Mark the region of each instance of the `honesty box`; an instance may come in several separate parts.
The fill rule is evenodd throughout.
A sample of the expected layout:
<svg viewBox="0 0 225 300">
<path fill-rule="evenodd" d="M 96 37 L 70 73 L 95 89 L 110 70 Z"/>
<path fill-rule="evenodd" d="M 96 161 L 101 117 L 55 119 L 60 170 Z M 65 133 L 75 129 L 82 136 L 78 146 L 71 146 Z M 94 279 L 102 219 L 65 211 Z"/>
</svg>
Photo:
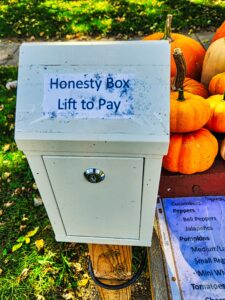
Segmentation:
<svg viewBox="0 0 225 300">
<path fill-rule="evenodd" d="M 46 115 L 52 118 L 62 117 L 77 118 L 106 118 L 110 119 L 119 118 L 130 118 L 134 115 L 133 98 L 133 93 L 135 86 L 134 74 L 112 73 L 82 73 L 60 74 L 52 73 L 44 75 L 44 87 L 43 110 L 43 115 Z"/>
</svg>

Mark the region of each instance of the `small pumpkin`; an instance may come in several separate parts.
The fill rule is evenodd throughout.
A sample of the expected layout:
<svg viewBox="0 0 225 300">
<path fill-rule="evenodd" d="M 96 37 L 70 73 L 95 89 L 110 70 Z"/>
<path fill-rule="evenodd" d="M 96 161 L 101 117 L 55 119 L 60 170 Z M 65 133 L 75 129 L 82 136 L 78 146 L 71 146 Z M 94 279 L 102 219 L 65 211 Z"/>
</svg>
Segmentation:
<svg viewBox="0 0 225 300">
<path fill-rule="evenodd" d="M 223 160 L 225 160 L 225 138 L 224 138 L 221 143 L 220 146 L 220 154 Z"/>
<path fill-rule="evenodd" d="M 177 68 L 179 71 L 179 77 L 175 84 L 175 85 L 179 92 L 171 92 L 170 97 L 170 131 L 173 133 L 182 133 L 197 130 L 204 126 L 207 122 L 210 116 L 210 106 L 205 99 L 200 96 L 189 93 L 183 91 L 183 84 L 185 76 L 185 61 L 182 52 L 180 48 L 176 48 L 174 51 L 174 57 L 176 64 Z"/>
<path fill-rule="evenodd" d="M 209 91 L 211 95 L 218 94 L 223 94 L 225 90 L 225 72 L 222 72 L 212 77 L 209 84 Z"/>
<path fill-rule="evenodd" d="M 198 130 L 190 133 L 179 133 L 171 135 L 169 147 L 167 155 L 163 157 L 163 167 L 167 170 L 171 172 L 178 172 L 184 174 L 192 174 L 198 172 L 202 172 L 210 168 L 213 163 L 218 152 L 218 144 L 217 140 L 210 131 L 205 128 L 202 128 Z"/>
<path fill-rule="evenodd" d="M 213 95 L 211 96 L 207 99 L 204 101 L 208 102 L 211 108 L 211 114 L 209 119 L 205 127 L 212 131 L 220 133 L 225 133 L 225 93 L 222 95 Z"/>
<path fill-rule="evenodd" d="M 204 98 L 208 98 L 209 97 L 209 93 L 205 86 L 199 82 L 191 78 L 185 77 L 183 85 L 183 90 L 186 92 L 193 94 L 198 95 Z M 177 87 L 175 85 L 175 81 L 176 81 L 175 77 L 172 77 L 171 80 L 171 90 L 173 91 L 177 91 Z"/>
<path fill-rule="evenodd" d="M 216 32 L 213 37 L 211 43 L 223 37 L 225 37 L 225 20 L 221 25 L 216 31 Z"/>
<path fill-rule="evenodd" d="M 193 39 L 184 35 L 175 33 L 171 33 L 172 15 L 168 15 L 166 20 L 165 29 L 164 33 L 160 32 L 149 35 L 144 38 L 144 40 L 167 40 L 170 42 L 171 50 L 171 77 L 175 76 L 176 72 L 176 68 L 174 60 L 172 55 L 174 48 L 181 48 L 183 52 L 186 61 L 187 67 L 187 72 L 186 76 L 198 80 L 200 79 L 203 61 L 206 51 L 200 43 Z"/>
<path fill-rule="evenodd" d="M 211 44 L 208 49 L 205 56 L 203 64 L 201 79 L 201 83 L 208 87 L 210 81 L 215 75 L 220 73 L 225 72 L 225 54 L 224 56 L 225 50 L 225 38 L 220 38 Z"/>
</svg>

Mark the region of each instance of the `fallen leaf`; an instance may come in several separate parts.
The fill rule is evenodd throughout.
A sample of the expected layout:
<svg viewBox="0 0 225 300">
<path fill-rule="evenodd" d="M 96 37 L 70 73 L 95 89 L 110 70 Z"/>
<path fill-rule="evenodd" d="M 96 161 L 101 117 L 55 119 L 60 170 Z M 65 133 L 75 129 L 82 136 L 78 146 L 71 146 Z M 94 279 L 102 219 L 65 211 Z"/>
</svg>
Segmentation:
<svg viewBox="0 0 225 300">
<path fill-rule="evenodd" d="M 30 243 L 30 238 L 29 237 L 25 237 L 25 243 L 28 244 Z"/>
<path fill-rule="evenodd" d="M 14 205 L 14 202 L 7 202 L 2 205 L 6 208 L 12 207 L 10 206 Z"/>
<path fill-rule="evenodd" d="M 4 152 L 8 151 L 10 148 L 10 144 L 5 144 L 2 148 Z"/>
<path fill-rule="evenodd" d="M 2 175 L 2 179 L 8 179 L 10 177 L 11 173 L 9 172 L 4 172 Z"/>
<path fill-rule="evenodd" d="M 37 207 L 43 205 L 43 202 L 41 198 L 39 197 L 35 197 L 34 200 L 34 206 Z"/>
<path fill-rule="evenodd" d="M 86 286 L 89 281 L 89 279 L 88 278 L 84 278 L 78 281 L 78 285 L 79 287 L 83 287 Z"/>
<path fill-rule="evenodd" d="M 20 225 L 20 226 L 19 230 L 22 231 L 28 226 L 26 225 Z"/>
<path fill-rule="evenodd" d="M 23 243 L 25 241 L 25 237 L 24 236 L 20 236 L 16 241 L 19 243 Z"/>
<path fill-rule="evenodd" d="M 22 247 L 23 243 L 19 243 L 15 245 L 12 247 L 12 252 L 14 252 L 20 248 Z"/>
<path fill-rule="evenodd" d="M 22 221 L 26 221 L 30 219 L 24 215 L 23 216 Z"/>
<path fill-rule="evenodd" d="M 29 270 L 28 268 L 25 268 L 21 273 L 18 278 L 18 282 L 20 282 L 27 278 Z"/>
<path fill-rule="evenodd" d="M 34 230 L 30 231 L 26 234 L 25 238 L 27 238 L 31 237 L 35 235 L 39 229 L 39 227 L 36 227 Z"/>
<path fill-rule="evenodd" d="M 34 184 L 32 185 L 33 189 L 37 190 L 38 188 L 37 189 L 37 184 L 36 183 L 32 183 Z"/>
<path fill-rule="evenodd" d="M 77 272 L 79 272 L 83 271 L 82 267 L 80 263 L 72 263 L 72 264 L 75 268 Z"/>
<path fill-rule="evenodd" d="M 38 251 L 42 250 L 44 247 L 44 240 L 42 239 L 38 240 L 36 240 L 35 243 L 35 245 Z"/>
<path fill-rule="evenodd" d="M 69 300 L 75 300 L 75 298 L 76 300 L 75 295 L 73 291 L 66 291 L 63 295 L 64 299 Z"/>
</svg>

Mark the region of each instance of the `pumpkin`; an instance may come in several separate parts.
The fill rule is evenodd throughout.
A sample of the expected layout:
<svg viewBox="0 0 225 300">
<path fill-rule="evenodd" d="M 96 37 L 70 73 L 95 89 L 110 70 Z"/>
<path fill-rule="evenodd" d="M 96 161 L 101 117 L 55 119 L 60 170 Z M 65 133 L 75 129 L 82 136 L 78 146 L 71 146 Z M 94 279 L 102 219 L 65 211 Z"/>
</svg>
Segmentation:
<svg viewBox="0 0 225 300">
<path fill-rule="evenodd" d="M 216 32 L 213 37 L 211 43 L 223 37 L 225 37 L 225 20 L 221 25 L 216 31 Z"/>
<path fill-rule="evenodd" d="M 218 151 L 218 144 L 217 139 L 206 128 L 202 128 L 198 130 L 190 133 L 179 133 L 171 135 L 169 147 L 167 155 L 163 157 L 163 167 L 167 170 L 171 172 L 178 172 L 184 174 L 191 174 L 204 171 L 211 167 L 214 161 Z"/>
<path fill-rule="evenodd" d="M 209 84 L 209 91 L 211 95 L 218 94 L 223 94 L 225 90 L 225 72 L 222 72 L 212 77 Z"/>
<path fill-rule="evenodd" d="M 185 61 L 180 48 L 176 48 L 174 51 L 174 57 L 177 67 L 179 71 L 179 77 L 175 84 L 179 92 L 171 92 L 170 97 L 170 131 L 173 133 L 182 133 L 197 130 L 204 126 L 207 122 L 210 116 L 210 106 L 205 99 L 200 96 L 189 93 L 183 91 L 183 84 L 185 76 Z"/>
<path fill-rule="evenodd" d="M 223 160 L 225 160 L 225 138 L 224 138 L 221 143 L 220 146 L 220 154 Z"/>
<path fill-rule="evenodd" d="M 160 32 L 152 34 L 144 38 L 144 40 L 169 40 L 171 47 L 171 77 L 175 76 L 176 72 L 176 68 L 174 60 L 172 55 L 174 48 L 181 48 L 183 52 L 186 61 L 187 67 L 187 72 L 186 76 L 198 80 L 200 79 L 203 61 L 206 51 L 200 43 L 193 39 L 184 35 L 175 33 L 171 33 L 172 15 L 168 15 L 165 26 L 165 33 Z"/>
<path fill-rule="evenodd" d="M 211 114 L 206 126 L 209 130 L 221 133 L 225 133 L 225 93 L 222 95 L 213 95 L 211 96 L 207 99 L 204 101 L 208 102 L 211 108 Z"/>
<path fill-rule="evenodd" d="M 201 81 L 207 88 L 213 76 L 220 73 L 225 72 L 225 38 L 221 38 L 212 43 L 209 47 L 207 51 L 204 59 L 201 78 Z"/>
<path fill-rule="evenodd" d="M 199 82 L 191 78 L 185 77 L 184 80 L 183 86 L 183 90 L 192 94 L 198 95 L 204 98 L 208 98 L 209 97 L 209 93 L 205 86 Z M 172 91 L 176 91 L 177 89 L 175 85 L 176 78 L 174 77 L 172 77 L 171 80 L 171 89 Z M 225 91 L 225 88 L 224 89 Z"/>
</svg>

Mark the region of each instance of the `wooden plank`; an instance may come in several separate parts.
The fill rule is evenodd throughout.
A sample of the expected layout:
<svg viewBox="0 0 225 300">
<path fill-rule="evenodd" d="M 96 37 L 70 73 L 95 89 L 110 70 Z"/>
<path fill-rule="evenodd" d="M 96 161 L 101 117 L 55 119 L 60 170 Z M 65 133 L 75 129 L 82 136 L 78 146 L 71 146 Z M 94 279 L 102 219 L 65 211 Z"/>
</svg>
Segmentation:
<svg viewBox="0 0 225 300">
<path fill-rule="evenodd" d="M 161 198 L 180 197 L 196 196 L 219 195 L 225 195 L 225 162 L 221 158 L 217 158 L 210 169 L 204 172 L 191 175 L 184 175 L 176 173 L 171 173 L 165 170 L 162 170 L 159 187 L 159 194 Z"/>
<path fill-rule="evenodd" d="M 157 219 L 155 219 L 153 231 L 152 243 L 151 248 L 148 248 L 148 262 L 150 278 L 151 292 L 152 296 L 152 300 L 170 300 L 171 298 L 170 299 L 166 278 L 166 273 L 164 265 L 164 257 L 160 240 L 160 236 L 158 227 L 157 223 Z"/>
<path fill-rule="evenodd" d="M 132 250 L 131 246 L 105 245 L 88 244 L 91 259 L 95 276 L 99 279 L 104 283 L 111 285 L 121 284 L 125 280 L 129 279 L 131 275 L 132 261 Z M 100 296 L 102 300 L 131 300 L 131 287 L 128 288 L 114 291 L 101 288 L 97 286 Z"/>
</svg>

